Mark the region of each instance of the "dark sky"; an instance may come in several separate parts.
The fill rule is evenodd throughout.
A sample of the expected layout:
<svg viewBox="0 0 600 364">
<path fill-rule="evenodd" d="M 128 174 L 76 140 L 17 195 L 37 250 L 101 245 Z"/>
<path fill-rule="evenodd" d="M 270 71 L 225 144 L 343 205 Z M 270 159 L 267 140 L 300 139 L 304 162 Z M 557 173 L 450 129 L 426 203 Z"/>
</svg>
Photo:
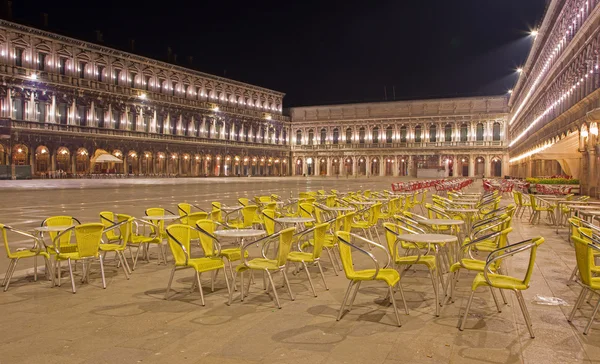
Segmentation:
<svg viewBox="0 0 600 364">
<path fill-rule="evenodd" d="M 316 1 L 310 0 L 248 1 L 219 0 L 203 1 L 112 0 L 94 1 L 39 1 L 13 0 L 14 20 L 37 26 L 41 26 L 41 12 L 49 13 L 49 30 L 94 42 L 96 29 L 103 32 L 105 45 L 126 49 L 130 38 L 135 39 L 136 53 L 166 61 L 168 45 L 178 56 L 178 63 L 184 65 L 188 56 L 193 56 L 193 68 L 206 72 L 285 92 L 284 107 L 292 106 L 360 101 L 383 101 L 386 84 L 388 101 L 392 99 L 395 84 L 395 99 L 406 99 L 503 94 L 514 85 L 516 78 L 514 69 L 525 61 L 532 42 L 526 31 L 541 23 L 547 0 L 408 0 Z"/>
</svg>

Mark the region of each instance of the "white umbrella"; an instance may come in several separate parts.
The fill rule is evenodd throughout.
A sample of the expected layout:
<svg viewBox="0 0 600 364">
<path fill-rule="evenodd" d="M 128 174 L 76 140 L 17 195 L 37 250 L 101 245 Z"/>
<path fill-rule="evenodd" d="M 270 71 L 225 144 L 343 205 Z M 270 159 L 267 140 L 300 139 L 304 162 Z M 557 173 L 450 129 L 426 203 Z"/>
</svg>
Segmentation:
<svg viewBox="0 0 600 364">
<path fill-rule="evenodd" d="M 122 163 L 124 162 L 120 159 L 112 155 L 107 153 L 108 154 L 102 154 L 94 158 L 93 157 L 91 163 Z"/>
</svg>

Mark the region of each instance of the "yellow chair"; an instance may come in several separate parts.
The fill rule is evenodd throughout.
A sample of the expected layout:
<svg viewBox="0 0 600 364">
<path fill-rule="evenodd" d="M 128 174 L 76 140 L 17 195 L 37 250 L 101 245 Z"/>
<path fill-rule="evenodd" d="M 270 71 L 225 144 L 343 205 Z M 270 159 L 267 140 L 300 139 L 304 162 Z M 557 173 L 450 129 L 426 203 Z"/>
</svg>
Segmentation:
<svg viewBox="0 0 600 364">
<path fill-rule="evenodd" d="M 262 212 L 263 215 L 264 225 L 267 235 L 273 235 L 276 231 L 276 226 L 280 223 L 278 223 L 274 220 L 280 216 L 280 214 L 274 210 L 270 209 L 264 209 Z"/>
<path fill-rule="evenodd" d="M 119 231 L 118 236 L 123 238 L 118 241 L 110 240 L 106 243 L 102 242 L 99 246 L 100 251 L 105 254 L 108 252 L 114 252 L 119 260 L 127 279 L 130 279 L 129 274 L 131 274 L 131 270 L 125 257 L 124 253 L 131 230 L 132 224 L 135 219 L 132 217 L 127 220 L 113 223 L 112 225 L 107 227 L 105 225 L 103 232 L 104 236 L 108 236 L 109 233 L 114 233 L 114 231 Z"/>
<path fill-rule="evenodd" d="M 117 214 L 117 221 L 128 221 L 128 225 L 129 236 L 126 240 L 126 244 L 129 249 L 133 265 L 130 270 L 135 270 L 139 257 L 140 251 L 145 250 L 145 256 L 149 262 L 149 256 L 148 251 L 150 245 L 162 245 L 162 239 L 155 233 L 159 230 L 159 226 L 145 220 L 135 218 L 131 220 L 132 216 L 124 214 Z M 151 229 L 150 235 L 145 235 L 139 232 L 139 226 L 140 224 L 144 226 L 149 226 Z M 136 254 L 134 256 L 131 250 L 131 247 L 136 247 Z M 160 264 L 160 254 L 158 258 Z"/>
<path fill-rule="evenodd" d="M 237 200 L 240 205 L 244 207 L 250 205 L 250 200 L 248 198 L 242 197 L 243 198 L 238 198 L 238 200 Z"/>
<path fill-rule="evenodd" d="M 236 267 L 237 273 L 241 275 L 241 300 L 243 301 L 249 290 L 250 284 L 249 279 L 247 290 L 244 289 L 244 272 L 248 270 L 256 270 L 264 272 L 267 276 L 270 284 L 266 289 L 272 288 L 277 307 L 281 308 L 275 285 L 273 281 L 272 274 L 278 272 L 282 273 L 290 298 L 293 302 L 294 298 L 285 269 L 288 255 L 291 249 L 291 245 L 293 240 L 293 235 L 295 231 L 294 226 L 280 231 L 272 235 L 262 238 L 255 242 L 248 242 L 243 245 L 241 251 L 244 257 L 243 263 Z M 262 257 L 249 260 L 246 256 L 247 247 L 255 243 L 262 244 Z M 264 252 L 267 252 L 268 247 L 275 238 L 279 238 L 279 244 L 276 259 L 271 259 L 266 256 Z"/>
<path fill-rule="evenodd" d="M 311 240 L 312 252 L 305 252 L 301 250 L 297 251 L 293 251 L 288 254 L 287 260 L 290 262 L 301 263 L 306 273 L 314 296 L 317 297 L 317 295 L 306 263 L 316 264 L 319 269 L 326 290 L 329 290 L 324 275 L 320 261 L 320 257 L 325 241 L 325 234 L 329 224 L 327 223 L 323 223 L 315 226 L 300 233 L 296 238 L 300 241 L 305 236 L 312 233 L 313 237 Z"/>
<path fill-rule="evenodd" d="M 179 203 L 177 205 L 179 216 L 181 216 L 180 220 L 182 224 L 188 224 L 186 216 L 192 213 L 192 208 L 194 208 L 200 210 L 200 212 L 206 213 L 208 216 L 208 212 L 198 206 L 192 204 L 186 203 Z"/>
<path fill-rule="evenodd" d="M 449 301 L 454 302 L 454 292 L 459 276 L 460 270 L 465 269 L 469 271 L 482 272 L 486 265 L 486 261 L 477 259 L 472 255 L 471 251 L 475 249 L 481 243 L 493 242 L 497 249 L 502 248 L 508 245 L 508 234 L 513 231 L 511 227 L 501 230 L 491 230 L 488 234 L 482 235 L 475 239 L 466 238 L 459 253 L 460 257 L 456 263 L 452 264 L 446 287 L 450 287 Z M 490 268 L 494 272 L 501 272 L 501 260 L 497 260 Z M 499 313 L 501 310 L 493 290 L 491 290 L 492 295 L 497 306 Z M 502 291 L 501 292 L 505 305 L 507 303 L 506 299 Z"/>
<path fill-rule="evenodd" d="M 577 310 L 583 303 L 588 293 L 600 295 L 600 277 L 594 276 L 598 273 L 599 267 L 595 265 L 595 255 L 600 252 L 599 242 L 596 237 L 592 237 L 591 229 L 580 228 L 583 237 L 573 236 L 571 238 L 575 246 L 575 250 L 577 261 L 577 268 L 579 272 L 580 280 L 577 282 L 581 285 L 582 289 L 567 321 L 572 322 Z M 586 336 L 588 334 L 594 319 L 600 307 L 600 299 L 594 309 L 588 323 L 583 332 Z"/>
<path fill-rule="evenodd" d="M 103 233 L 104 227 L 103 223 L 89 223 L 75 226 L 58 234 L 54 239 L 52 245 L 56 254 L 56 260 L 61 261 L 66 260 L 68 264 L 72 288 L 72 292 L 76 293 L 75 281 L 73 276 L 72 261 L 82 260 L 84 264 L 82 283 L 89 281 L 89 276 L 91 265 L 91 260 L 99 260 L 101 269 L 102 285 L 105 290 L 106 282 L 104 272 L 103 257 L 99 249 Z M 62 236 L 71 235 L 70 232 L 74 235 L 76 250 L 72 252 L 62 252 L 61 247 Z M 59 269 L 58 276 L 58 286 L 61 286 L 61 275 Z M 87 262 L 87 268 L 84 266 Z"/>
<path fill-rule="evenodd" d="M 202 306 L 206 305 L 205 304 L 204 296 L 201 281 L 201 274 L 207 272 L 215 272 L 221 269 L 225 270 L 225 266 L 223 260 L 219 257 L 220 251 L 220 247 L 216 241 L 213 241 L 215 255 L 196 258 L 191 258 L 191 245 L 192 233 L 194 229 L 187 225 L 179 224 L 174 224 L 167 227 L 168 243 L 174 258 L 174 264 L 165 294 L 164 299 L 168 299 L 168 294 L 170 290 L 174 276 L 176 270 L 186 269 L 190 268 L 194 269 L 196 279 L 192 289 L 197 285 L 200 293 Z M 227 303 L 231 304 L 231 291 L 227 274 L 224 273 L 229 298 Z"/>
<path fill-rule="evenodd" d="M 52 285 L 54 285 L 54 274 L 49 259 L 49 254 L 45 251 L 43 251 L 43 243 L 35 236 L 21 230 L 16 229 L 6 225 L 0 224 L 0 232 L 1 232 L 7 256 L 10 261 L 2 284 L 5 292 L 8 290 L 11 278 L 14 273 L 17 264 L 20 259 L 30 258 L 34 258 L 34 281 L 37 281 L 37 276 L 38 272 L 37 265 L 37 257 L 41 256 L 45 259 L 46 275 L 50 277 L 52 281 Z M 11 250 L 7 232 L 10 232 L 33 239 L 34 245 L 29 249 L 18 248 L 14 251 Z"/>
<path fill-rule="evenodd" d="M 370 240 L 374 240 L 372 232 L 374 230 L 377 236 L 377 240 L 379 243 L 380 238 L 377 226 L 381 209 L 381 203 L 377 203 L 369 207 L 369 211 L 367 215 L 362 217 L 363 219 L 356 220 L 351 224 L 352 229 L 361 229 L 365 235 L 365 236 L 369 236 Z"/>
<path fill-rule="evenodd" d="M 530 218 L 530 223 L 534 225 L 537 217 L 538 223 L 541 218 L 541 213 L 546 212 L 549 217 L 554 225 L 556 225 L 556 219 L 554 215 L 554 211 L 556 207 L 554 204 L 548 204 L 547 206 L 543 206 L 538 203 L 538 199 L 532 194 L 529 195 L 530 199 L 532 211 L 532 214 Z"/>
<path fill-rule="evenodd" d="M 158 238 L 160 239 L 160 243 L 156 245 L 158 245 L 160 252 L 159 257 L 162 256 L 164 263 L 167 264 L 167 261 L 165 249 L 165 243 L 167 239 L 167 235 L 165 227 L 165 220 L 159 219 L 156 220 L 150 219 L 148 220 L 154 225 L 150 225 L 151 232 Z M 173 215 L 172 211 L 162 208 L 149 208 L 145 210 L 145 214 L 150 217 L 156 216 L 157 217 L 163 216 L 167 213 Z M 154 226 L 159 227 L 155 230 Z M 160 265 L 160 259 L 159 262 Z"/>
<path fill-rule="evenodd" d="M 340 256 L 346 277 L 350 281 L 340 308 L 337 318 L 338 322 L 342 317 L 352 289 L 356 286 L 348 305 L 348 310 L 350 311 L 362 281 L 382 281 L 388 286 L 388 298 L 391 302 L 393 306 L 398 325 L 401 326 L 400 318 L 394 296 L 393 287 L 400 282 L 400 274 L 394 268 L 388 268 L 390 261 L 390 257 L 386 249 L 381 245 L 352 233 L 341 231 L 336 232 L 339 243 Z M 381 269 L 379 262 L 374 255 L 352 243 L 352 239 L 356 239 L 383 250 L 387 259 L 386 263 Z M 352 255 L 352 249 L 356 250 L 370 258 L 374 265 L 374 269 L 355 270 Z"/>
<path fill-rule="evenodd" d="M 116 217 L 114 213 L 109 211 L 101 211 L 100 214 L 100 219 L 102 224 L 104 225 L 105 229 L 107 229 L 111 227 L 117 223 Z M 121 239 L 120 229 L 111 229 L 106 231 L 104 235 L 108 242 L 109 243 L 115 242 L 119 242 L 123 239 Z"/>
<path fill-rule="evenodd" d="M 525 301 L 522 295 L 521 291 L 528 289 L 535 263 L 535 260 L 538 247 L 544 242 L 544 238 L 539 237 L 525 240 L 507 246 L 490 253 L 486 261 L 483 272 L 477 274 L 473 281 L 471 289 L 472 289 L 459 329 L 464 330 L 465 323 L 471 306 L 476 289 L 482 286 L 488 286 L 494 288 L 510 290 L 514 292 L 518 301 L 531 337 L 535 337 L 533 330 L 530 316 L 527 309 Z M 523 279 L 492 272 L 491 270 L 496 261 L 507 258 L 526 251 L 530 251 L 528 266 Z"/>
<path fill-rule="evenodd" d="M 426 243 L 427 251 L 423 255 L 421 251 L 425 246 L 422 244 L 416 244 L 411 242 L 407 242 L 402 239 L 402 234 L 404 230 L 402 226 L 391 223 L 384 223 L 384 227 L 386 232 L 386 239 L 389 251 L 391 252 L 394 268 L 400 272 L 401 266 L 423 265 L 429 270 L 432 283 L 434 289 L 435 303 L 435 314 L 438 318 L 440 305 L 439 298 L 439 283 L 438 279 L 442 279 L 440 271 L 437 269 L 436 256 L 427 254 L 432 250 L 430 243 Z M 400 280 L 398 286 L 404 301 L 404 294 Z M 398 247 L 402 247 L 406 254 L 401 255 Z M 418 255 L 409 255 L 409 251 L 415 251 Z M 405 302 L 405 310 L 408 315 L 408 308 Z"/>
<path fill-rule="evenodd" d="M 80 224 L 79 220 L 71 216 L 53 216 L 47 218 L 42 222 L 41 227 L 54 227 L 69 226 L 76 225 Z M 61 236 L 61 252 L 70 252 L 76 250 L 76 245 L 70 243 L 72 230 L 69 230 L 69 232 Z M 55 237 L 60 233 L 53 231 L 48 232 L 50 241 L 54 241 Z M 50 254 L 54 254 L 54 250 L 52 246 L 48 246 L 48 251 Z M 42 241 L 44 241 L 44 233 L 41 234 Z"/>
<path fill-rule="evenodd" d="M 227 248 L 223 249 L 219 241 L 214 234 L 217 229 L 217 223 L 211 220 L 198 220 L 195 227 L 198 231 L 200 240 L 200 244 L 203 249 L 206 256 L 217 256 L 226 258 L 231 276 L 235 285 L 235 274 L 231 262 L 241 260 L 241 248 L 238 246 L 231 248 Z M 221 248 L 219 252 L 215 252 L 214 246 L 215 242 Z"/>
</svg>

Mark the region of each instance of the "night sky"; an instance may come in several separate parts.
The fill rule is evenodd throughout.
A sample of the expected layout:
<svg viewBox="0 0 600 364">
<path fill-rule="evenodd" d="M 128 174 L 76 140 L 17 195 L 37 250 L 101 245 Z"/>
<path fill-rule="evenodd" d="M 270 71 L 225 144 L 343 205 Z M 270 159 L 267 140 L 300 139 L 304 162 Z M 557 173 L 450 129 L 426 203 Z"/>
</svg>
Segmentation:
<svg viewBox="0 0 600 364">
<path fill-rule="evenodd" d="M 105 45 L 128 50 L 129 39 L 135 39 L 135 53 L 167 61 L 167 46 L 171 47 L 179 65 L 189 66 L 187 58 L 193 56 L 193 69 L 285 92 L 284 107 L 293 106 L 364 101 L 384 101 L 387 85 L 387 100 L 395 100 L 503 94 L 515 85 L 516 77 L 515 68 L 525 62 L 533 39 L 527 36 L 528 30 L 540 24 L 546 7 L 546 0 L 414 0 L 312 1 L 308 0 L 252 1 L 151 1 L 124 0 L 84 1 L 35 1 L 13 0 L 13 20 L 41 28 L 41 12 L 49 13 L 48 30 L 95 42 L 95 30 L 102 31 Z"/>
</svg>

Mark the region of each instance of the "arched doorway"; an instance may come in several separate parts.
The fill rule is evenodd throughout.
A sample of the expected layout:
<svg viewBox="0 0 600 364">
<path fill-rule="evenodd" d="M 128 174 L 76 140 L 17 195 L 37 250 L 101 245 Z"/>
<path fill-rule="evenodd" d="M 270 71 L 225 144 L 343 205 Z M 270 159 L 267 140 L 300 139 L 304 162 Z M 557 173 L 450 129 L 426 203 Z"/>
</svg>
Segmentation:
<svg viewBox="0 0 600 364">
<path fill-rule="evenodd" d="M 394 156 L 385 158 L 385 176 L 393 176 L 394 166 Z"/>
<path fill-rule="evenodd" d="M 494 157 L 491 162 L 491 173 L 493 177 L 501 177 L 502 175 L 502 162 L 500 158 L 496 157 Z"/>
<path fill-rule="evenodd" d="M 50 169 L 50 157 L 48 148 L 45 146 L 37 146 L 35 154 L 35 169 L 36 173 L 40 175 L 44 175 L 48 173 Z"/>
<path fill-rule="evenodd" d="M 301 158 L 299 158 L 296 160 L 295 167 L 295 175 L 303 175 L 303 162 Z"/>
<path fill-rule="evenodd" d="M 198 154 L 194 154 L 193 169 L 193 175 L 195 176 L 199 176 L 203 175 L 203 164 L 204 166 L 202 155 Z"/>
<path fill-rule="evenodd" d="M 289 172 L 288 171 L 288 162 L 287 158 L 283 158 L 281 166 L 283 176 L 287 176 Z"/>
<path fill-rule="evenodd" d="M 332 160 L 331 167 L 331 174 L 335 176 L 339 176 L 340 172 L 340 159 L 336 157 L 335 156 Z"/>
<path fill-rule="evenodd" d="M 218 154 L 214 160 L 213 159 L 214 164 L 213 169 L 213 175 L 216 176 L 221 176 L 222 174 L 223 169 L 222 167 L 223 161 L 221 156 L 219 155 Z"/>
<path fill-rule="evenodd" d="M 178 175 L 179 169 L 179 155 L 176 153 L 171 153 L 169 159 L 167 167 L 167 173 L 170 175 Z"/>
<path fill-rule="evenodd" d="M 143 152 L 141 167 L 141 173 L 145 175 L 149 175 L 153 173 L 152 168 L 151 170 L 152 165 L 153 157 L 151 152 L 147 151 Z"/>
<path fill-rule="evenodd" d="M 29 163 L 29 151 L 27 147 L 22 144 L 18 144 L 13 147 L 13 155 L 12 159 L 13 159 L 12 163 L 15 165 L 28 165 Z"/>
<path fill-rule="evenodd" d="M 314 162 L 313 158 L 309 157 L 306 159 L 307 169 L 307 175 L 312 176 L 310 175 L 314 175 Z"/>
<path fill-rule="evenodd" d="M 258 157 L 254 156 L 251 160 L 251 175 L 255 176 L 258 175 L 259 171 L 258 170 Z"/>
<path fill-rule="evenodd" d="M 191 174 L 191 158 L 189 154 L 188 153 L 184 153 L 182 156 L 183 158 L 182 162 L 182 166 L 181 171 L 182 171 L 182 175 L 186 176 L 190 176 Z"/>
<path fill-rule="evenodd" d="M 278 158 L 276 158 L 275 160 L 274 158 L 272 170 L 273 175 L 277 176 L 281 176 L 282 175 L 281 170 L 281 165 L 282 167 L 281 160 Z"/>
<path fill-rule="evenodd" d="M 324 176 L 328 175 L 327 174 L 327 162 L 326 158 L 321 158 L 319 162 L 319 175 Z"/>
<path fill-rule="evenodd" d="M 353 175 L 353 159 L 349 157 L 344 160 L 345 175 L 349 176 Z"/>
<path fill-rule="evenodd" d="M 114 165 L 110 171 L 110 173 L 120 173 L 120 174 L 124 173 L 124 163 L 116 163 Z M 112 155 L 122 160 L 123 160 L 124 156 L 122 151 L 120 150 L 114 150 L 112 153 Z"/>
<path fill-rule="evenodd" d="M 445 156 L 443 159 L 445 170 L 446 168 L 446 175 L 449 177 L 451 177 L 455 175 L 454 165 L 454 161 L 452 156 Z"/>
<path fill-rule="evenodd" d="M 380 162 L 379 158 L 373 158 L 372 160 L 370 174 L 372 176 L 378 176 L 380 173 Z"/>
<path fill-rule="evenodd" d="M 463 157 L 458 157 L 457 162 L 456 170 L 458 175 L 465 177 L 469 176 L 469 157 L 467 156 L 461 156 Z"/>
<path fill-rule="evenodd" d="M 365 157 L 361 157 L 358 159 L 357 170 L 357 175 L 366 176 L 367 171 L 367 167 L 366 166 L 367 162 Z"/>
<path fill-rule="evenodd" d="M 155 163 L 155 173 L 162 175 L 166 174 L 166 154 L 162 152 L 157 152 L 157 157 Z"/>
<path fill-rule="evenodd" d="M 138 175 L 139 173 L 139 157 L 136 151 L 129 151 L 127 154 L 127 174 Z"/>
<path fill-rule="evenodd" d="M 208 155 L 207 154 L 204 161 L 205 163 L 205 169 L 204 167 L 205 175 L 208 176 L 213 176 L 214 174 L 214 159 L 212 156 Z"/>
<path fill-rule="evenodd" d="M 76 173 L 79 174 L 84 174 L 88 173 L 89 169 L 89 152 L 84 148 L 79 148 L 76 153 L 75 160 L 76 158 Z"/>
<path fill-rule="evenodd" d="M 484 176 L 485 170 L 485 158 L 484 158 L 480 156 L 476 158 L 475 163 L 475 176 Z"/>
<path fill-rule="evenodd" d="M 65 147 L 61 147 L 57 149 L 56 162 L 56 171 L 60 173 L 68 173 L 70 170 L 70 151 Z"/>
<path fill-rule="evenodd" d="M 406 156 L 402 156 L 404 157 L 399 157 L 398 167 L 399 175 L 400 176 L 408 176 L 408 162 L 409 158 Z"/>
</svg>

